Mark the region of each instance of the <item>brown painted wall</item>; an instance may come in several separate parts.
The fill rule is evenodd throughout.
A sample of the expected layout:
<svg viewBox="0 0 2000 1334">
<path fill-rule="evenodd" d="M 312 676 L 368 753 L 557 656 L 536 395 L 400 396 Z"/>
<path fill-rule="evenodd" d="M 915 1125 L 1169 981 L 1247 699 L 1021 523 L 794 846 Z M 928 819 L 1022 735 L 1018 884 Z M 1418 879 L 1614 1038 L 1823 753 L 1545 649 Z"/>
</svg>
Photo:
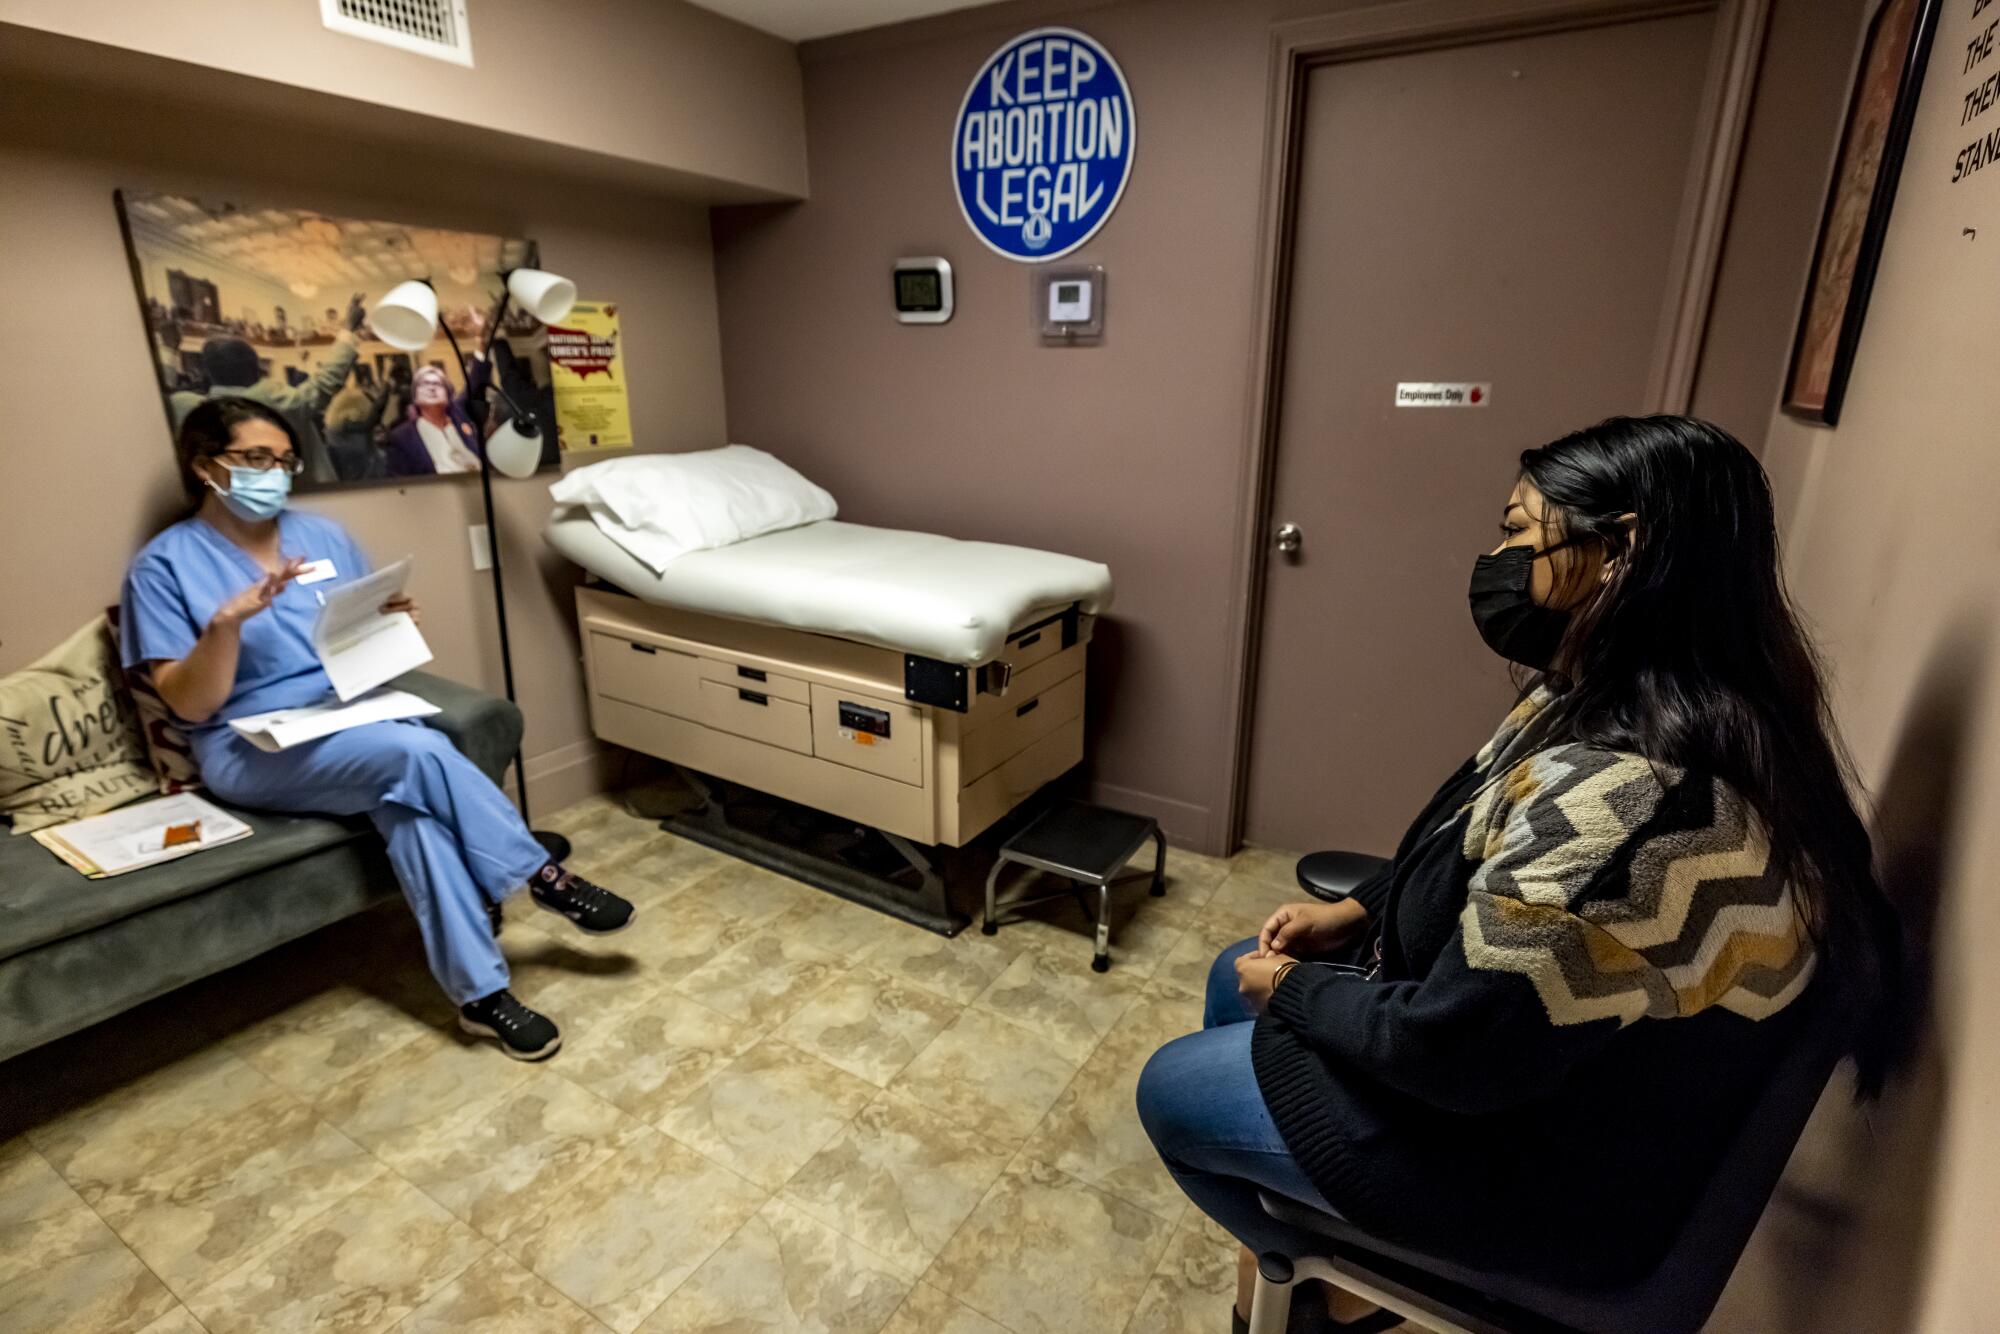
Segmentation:
<svg viewBox="0 0 2000 1334">
<path fill-rule="evenodd" d="M 1245 439 L 1269 25 L 1341 6 L 1295 0 L 1149 0 L 1145 3 L 997 6 L 803 48 L 813 198 L 806 205 L 717 210 L 715 232 L 731 437 L 778 452 L 830 488 L 854 520 L 1053 548 L 1110 563 L 1119 602 L 1099 641 L 1091 702 L 1094 778 L 1104 796 L 1159 814 L 1177 840 L 1214 850 L 1224 835 L 1224 772 L 1232 740 L 1218 711 L 1227 694 L 1234 529 Z M 1139 123 L 1134 174 L 1117 214 L 1077 256 L 1108 266 L 1108 335 L 1100 348 L 1044 348 L 1030 335 L 1027 268 L 990 254 L 960 218 L 947 170 L 951 125 L 969 78 L 1000 40 L 1036 23 L 1073 23 L 1106 43 L 1128 75 Z M 1782 369 L 1781 344 L 1818 205 L 1794 187 L 1822 166 L 1816 137 L 1797 166 L 1801 130 L 1822 127 L 1844 79 L 1845 46 L 1824 34 L 1816 0 L 1777 0 L 1771 51 L 1787 68 L 1774 99 L 1759 104 L 1741 219 L 1731 238 L 1714 356 L 1703 370 L 1696 407 L 1758 440 Z M 953 260 L 960 313 L 942 328 L 900 326 L 890 318 L 886 272 L 897 255 L 935 253 Z M 1401 506 L 1422 499 L 1387 494 L 1357 502 Z M 1842 69 L 1820 68 L 1829 46 Z"/>
<path fill-rule="evenodd" d="M 1773 415 L 1765 457 L 1781 500 L 1793 592 L 1817 630 L 1835 676 L 1835 704 L 1875 811 L 1879 862 L 1933 968 L 1931 1022 L 1917 1075 L 1864 1121 L 1836 1097 L 1828 1099 L 1807 1149 L 1794 1163 L 1791 1197 L 1812 1207 L 1774 1210 L 1765 1226 L 1767 1284 L 1738 1284 L 1761 1302 L 1736 1309 L 1734 1328 L 1785 1331 L 1868 1329 L 1956 1334 L 2000 1328 L 2000 1155 L 1993 1146 L 2000 1095 L 2000 976 L 1989 946 L 2000 934 L 2000 738 L 1993 725 L 2000 698 L 2000 455 L 1990 381 L 2000 331 L 2000 169 L 1950 184 L 1956 153 L 1994 127 L 1996 112 L 1961 127 L 1962 95 L 2000 64 L 1998 56 L 1963 74 L 1967 43 L 1995 14 L 1972 18 L 1973 0 L 1950 0 L 1943 17 L 1840 427 L 1831 431 Z"/>
<path fill-rule="evenodd" d="M 515 176 L 504 184 L 402 145 L 353 142 L 290 126 L 197 118 L 185 106 L 121 102 L 59 86 L 0 85 L 0 254 L 7 255 L 11 315 L 0 323 L 0 358 L 10 399 L 5 523 L 0 523 L 0 673 L 23 665 L 116 596 L 129 554 L 172 515 L 179 488 L 111 194 L 116 187 L 181 191 L 201 196 L 528 236 L 539 241 L 545 264 L 575 279 L 584 294 L 620 302 L 636 435 L 652 449 L 708 448 L 724 438 L 714 287 L 704 209 Z M 569 589 L 575 576 L 538 538 L 550 502 L 542 482 L 505 482 L 498 488 L 517 675 L 528 722 L 526 757 L 540 810 L 594 791 L 601 767 L 587 725 Z M 475 480 L 348 491 L 305 503 L 348 524 L 378 559 L 416 555 L 415 587 L 440 672 L 499 691 L 501 678 L 489 575 L 472 571 L 466 526 L 484 520 Z"/>
<path fill-rule="evenodd" d="M 58 62 L 81 77 L 150 77 L 126 52 L 158 65 L 176 62 L 161 81 L 210 100 L 235 93 L 228 80 L 200 72 L 205 67 L 264 85 L 253 96 L 267 112 L 276 103 L 309 107 L 336 125 L 366 121 L 395 136 L 434 140 L 468 127 L 516 138 L 515 155 L 540 147 L 622 160 L 636 170 L 677 173 L 742 187 L 735 198 L 804 195 L 806 176 L 796 57 L 790 44 L 677 0 L 481 0 L 468 9 L 474 64 L 470 69 L 324 29 L 315 0 L 203 0 L 199 5 L 132 3 L 128 0 L 0 0 L 0 46 L 23 44 L 45 71 Z"/>
</svg>

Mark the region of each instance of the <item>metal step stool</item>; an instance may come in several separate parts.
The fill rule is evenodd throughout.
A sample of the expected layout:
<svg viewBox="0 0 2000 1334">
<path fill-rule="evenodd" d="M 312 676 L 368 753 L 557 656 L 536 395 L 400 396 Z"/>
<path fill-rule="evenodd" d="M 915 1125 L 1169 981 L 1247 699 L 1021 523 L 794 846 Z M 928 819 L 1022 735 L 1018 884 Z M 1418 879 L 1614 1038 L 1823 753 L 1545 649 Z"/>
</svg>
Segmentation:
<svg viewBox="0 0 2000 1334">
<path fill-rule="evenodd" d="M 999 876 L 1010 862 L 1066 878 L 1070 883 L 1066 890 L 1009 902 L 1005 907 L 1016 909 L 1072 895 L 1088 916 L 1082 885 L 1096 885 L 1098 892 L 1093 970 L 1103 972 L 1109 968 L 1109 888 L 1150 837 L 1157 848 L 1150 892 L 1153 897 L 1164 896 L 1165 843 L 1155 819 L 1074 801 L 1065 801 L 1052 807 L 1004 843 L 986 882 L 982 933 L 993 936 L 999 928 L 995 898 Z"/>
</svg>

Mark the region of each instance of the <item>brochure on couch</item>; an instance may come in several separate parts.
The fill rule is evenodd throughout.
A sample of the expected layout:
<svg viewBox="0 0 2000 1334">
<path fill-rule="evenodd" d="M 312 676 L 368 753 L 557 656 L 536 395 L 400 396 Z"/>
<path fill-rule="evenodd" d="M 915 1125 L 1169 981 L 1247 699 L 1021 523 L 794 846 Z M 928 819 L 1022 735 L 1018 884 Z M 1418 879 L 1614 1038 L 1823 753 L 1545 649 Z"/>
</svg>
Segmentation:
<svg viewBox="0 0 2000 1334">
<path fill-rule="evenodd" d="M 379 690 L 348 703 L 334 701 L 254 715 L 230 721 L 230 727 L 262 750 L 273 753 L 347 729 L 372 723 L 429 716 L 440 712 L 440 708 L 407 691 Z"/>
<path fill-rule="evenodd" d="M 314 647 L 341 701 L 350 701 L 432 660 L 433 655 L 417 624 L 407 612 L 382 613 L 381 606 L 404 591 L 413 561 L 406 557 L 367 576 L 326 591 L 313 633 Z"/>
<path fill-rule="evenodd" d="M 35 831 L 30 835 L 71 867 L 91 879 L 106 878 L 186 856 L 251 836 L 252 827 L 197 795 L 184 793 L 134 804 L 97 816 Z"/>
</svg>

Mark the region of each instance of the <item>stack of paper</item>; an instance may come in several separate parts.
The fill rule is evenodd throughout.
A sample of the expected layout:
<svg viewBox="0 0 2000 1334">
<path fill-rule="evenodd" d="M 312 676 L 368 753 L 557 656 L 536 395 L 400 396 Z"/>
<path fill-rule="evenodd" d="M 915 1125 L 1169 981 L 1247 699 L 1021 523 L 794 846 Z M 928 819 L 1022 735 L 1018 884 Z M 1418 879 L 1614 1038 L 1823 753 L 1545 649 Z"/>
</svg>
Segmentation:
<svg viewBox="0 0 2000 1334">
<path fill-rule="evenodd" d="M 106 814 L 32 832 L 31 836 L 80 873 L 96 880 L 182 857 L 252 835 L 252 827 L 195 794 L 179 794 L 120 808 Z"/>
<path fill-rule="evenodd" d="M 330 702 L 248 716 L 231 721 L 230 726 L 253 744 L 272 753 L 354 727 L 372 723 L 429 716 L 441 712 L 438 707 L 407 691 L 378 691 L 346 704 Z"/>
<path fill-rule="evenodd" d="M 314 647 L 341 701 L 351 701 L 382 684 L 431 661 L 433 655 L 413 618 L 407 612 L 383 613 L 380 607 L 405 591 L 412 563 L 408 556 L 372 574 L 337 587 L 323 595 L 322 607 L 313 631 Z"/>
</svg>

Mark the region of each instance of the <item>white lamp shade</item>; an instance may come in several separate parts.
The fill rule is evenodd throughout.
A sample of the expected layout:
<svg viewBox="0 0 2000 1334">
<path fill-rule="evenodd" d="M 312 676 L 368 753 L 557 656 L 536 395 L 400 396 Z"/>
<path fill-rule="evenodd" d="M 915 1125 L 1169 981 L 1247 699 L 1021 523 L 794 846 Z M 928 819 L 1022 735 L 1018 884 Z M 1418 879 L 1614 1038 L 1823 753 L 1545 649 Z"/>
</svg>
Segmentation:
<svg viewBox="0 0 2000 1334">
<path fill-rule="evenodd" d="M 545 325 L 561 320 L 569 313 L 577 298 L 577 287 L 570 280 L 542 269 L 514 269 L 507 278 L 508 289 L 515 302 Z"/>
<path fill-rule="evenodd" d="M 507 476 L 519 479 L 531 477 L 540 466 L 544 444 L 539 433 L 527 434 L 520 430 L 516 420 L 510 419 L 499 427 L 485 442 L 486 456 L 494 468 Z"/>
<path fill-rule="evenodd" d="M 436 337 L 438 317 L 437 294 L 426 282 L 413 280 L 404 282 L 391 289 L 370 312 L 369 321 L 376 336 L 392 346 L 405 351 L 417 351 L 427 346 Z"/>
</svg>

